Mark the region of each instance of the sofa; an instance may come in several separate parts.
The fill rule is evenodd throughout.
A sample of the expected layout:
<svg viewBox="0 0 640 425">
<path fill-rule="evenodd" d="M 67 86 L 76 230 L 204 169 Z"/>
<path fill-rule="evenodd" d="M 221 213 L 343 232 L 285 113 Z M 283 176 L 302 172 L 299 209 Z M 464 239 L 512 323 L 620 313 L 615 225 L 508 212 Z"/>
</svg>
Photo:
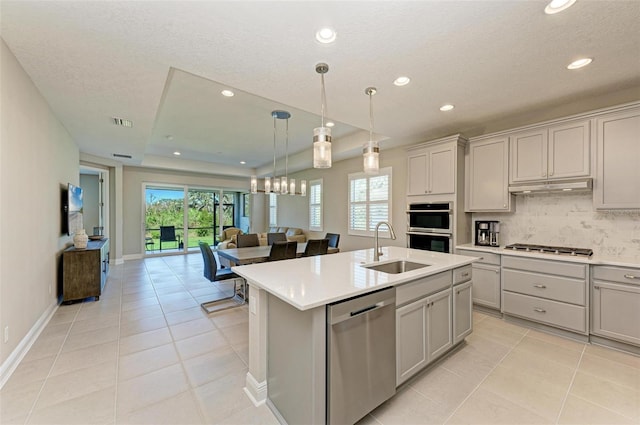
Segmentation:
<svg viewBox="0 0 640 425">
<path fill-rule="evenodd" d="M 243 234 L 242 230 L 238 228 L 232 227 L 227 228 L 223 230 L 223 231 L 219 238 L 221 240 L 216 247 L 218 249 L 225 249 L 236 248 L 235 240 L 236 234 Z"/>
<path fill-rule="evenodd" d="M 258 234 L 260 245 L 267 245 L 267 233 L 285 233 L 288 241 L 295 241 L 299 243 L 303 243 L 307 240 L 306 236 L 304 232 L 301 228 L 287 227 L 278 226 L 269 228 L 268 232 Z"/>
</svg>

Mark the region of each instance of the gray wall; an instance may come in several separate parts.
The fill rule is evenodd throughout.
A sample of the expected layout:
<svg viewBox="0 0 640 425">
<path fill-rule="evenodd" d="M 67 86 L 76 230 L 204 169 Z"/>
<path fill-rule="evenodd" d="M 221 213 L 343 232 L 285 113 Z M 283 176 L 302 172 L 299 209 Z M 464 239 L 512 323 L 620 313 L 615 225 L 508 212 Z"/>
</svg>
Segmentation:
<svg viewBox="0 0 640 425">
<path fill-rule="evenodd" d="M 57 279 L 60 253 L 72 240 L 65 234 L 61 234 L 61 188 L 70 183 L 79 184 L 79 149 L 65 129 L 53 114 L 47 103 L 4 42 L 0 38 L 0 100 L 2 107 L 0 111 L 0 335 L 9 326 L 9 340 L 5 343 L 0 338 L 0 352 L 1 372 L 6 372 L 10 362 L 14 361 L 22 341 L 37 325 L 42 323 L 57 304 Z"/>
<path fill-rule="evenodd" d="M 99 201 L 100 203 L 99 194 L 99 175 L 81 174 L 80 177 L 80 186 L 83 190 L 83 222 L 87 235 L 93 235 L 93 227 L 99 226 Z"/>
<path fill-rule="evenodd" d="M 231 189 L 229 190 L 248 191 L 249 187 L 249 178 L 240 178 L 206 175 L 194 173 L 148 169 L 136 167 L 124 167 L 123 174 L 123 203 L 126 207 L 123 213 L 123 255 L 135 256 L 143 254 L 142 237 L 143 214 L 144 202 L 142 191 L 143 183 L 182 185 L 194 187 Z M 259 215 L 261 209 L 257 208 L 252 212 L 256 215 L 251 219 L 256 223 L 262 223 L 265 218 Z M 252 228 L 256 226 L 253 222 Z"/>
<path fill-rule="evenodd" d="M 339 247 L 343 250 L 352 250 L 373 247 L 373 237 L 352 236 L 348 235 L 348 174 L 362 171 L 363 167 L 362 156 L 355 158 L 334 162 L 332 168 L 327 170 L 311 168 L 291 175 L 298 181 L 303 178 L 308 181 L 323 178 L 323 214 L 324 228 L 322 232 L 312 232 L 308 234 L 312 237 L 322 237 L 328 232 L 341 234 Z M 396 232 L 397 240 L 382 239 L 381 245 L 406 246 L 406 181 L 407 177 L 406 160 L 406 152 L 404 148 L 398 148 L 386 150 L 381 146 L 380 161 L 380 167 L 392 167 L 392 224 Z M 278 224 L 284 226 L 305 228 L 305 231 L 309 226 L 308 209 L 309 197 L 281 195 L 278 198 Z M 264 197 L 264 202 L 268 202 L 264 195 L 254 195 Z"/>
</svg>

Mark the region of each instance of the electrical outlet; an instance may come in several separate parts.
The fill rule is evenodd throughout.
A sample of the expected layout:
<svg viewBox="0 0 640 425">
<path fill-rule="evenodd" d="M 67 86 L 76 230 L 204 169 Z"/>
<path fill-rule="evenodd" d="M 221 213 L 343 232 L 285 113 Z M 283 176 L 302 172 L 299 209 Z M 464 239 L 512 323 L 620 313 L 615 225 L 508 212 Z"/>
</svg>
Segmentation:
<svg viewBox="0 0 640 425">
<path fill-rule="evenodd" d="M 4 331 L 4 343 L 7 343 L 9 339 L 9 327 L 7 326 L 5 326 Z"/>
</svg>

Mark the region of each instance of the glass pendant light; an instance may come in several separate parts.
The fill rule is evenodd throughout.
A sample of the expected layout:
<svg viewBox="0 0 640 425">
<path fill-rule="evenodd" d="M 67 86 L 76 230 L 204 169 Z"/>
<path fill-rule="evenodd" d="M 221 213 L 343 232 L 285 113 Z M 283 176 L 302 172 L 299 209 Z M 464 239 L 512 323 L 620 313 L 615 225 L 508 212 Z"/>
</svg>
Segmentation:
<svg viewBox="0 0 640 425">
<path fill-rule="evenodd" d="M 368 174 L 377 174 L 379 171 L 379 148 L 378 143 L 373 140 L 373 110 L 372 97 L 378 90 L 374 87 L 369 87 L 365 89 L 365 94 L 369 95 L 370 111 L 370 130 L 369 141 L 363 146 L 363 152 L 364 172 Z"/>
<path fill-rule="evenodd" d="M 313 164 L 314 168 L 330 168 L 332 164 L 331 161 L 331 129 L 325 126 L 326 98 L 324 78 L 324 74 L 328 72 L 329 68 L 327 64 L 323 63 L 316 64 L 316 72 L 321 75 L 321 126 L 314 129 L 313 132 Z"/>
<path fill-rule="evenodd" d="M 253 175 L 251 176 L 250 185 L 250 191 L 253 195 L 254 194 L 258 193 L 257 185 L 258 186 L 257 180 L 257 176 Z"/>
</svg>

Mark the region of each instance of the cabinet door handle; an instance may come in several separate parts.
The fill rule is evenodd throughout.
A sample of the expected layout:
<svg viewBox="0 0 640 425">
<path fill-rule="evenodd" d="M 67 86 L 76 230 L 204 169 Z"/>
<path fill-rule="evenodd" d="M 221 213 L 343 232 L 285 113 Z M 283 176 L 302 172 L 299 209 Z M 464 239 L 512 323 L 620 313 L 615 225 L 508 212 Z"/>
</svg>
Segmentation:
<svg viewBox="0 0 640 425">
<path fill-rule="evenodd" d="M 498 274 L 499 274 L 499 270 L 495 270 L 495 273 Z"/>
<path fill-rule="evenodd" d="M 599 290 L 601 288 L 599 286 L 595 286 L 593 287 L 595 290 Z"/>
<path fill-rule="evenodd" d="M 542 313 L 546 313 L 546 310 L 545 310 L 541 308 L 534 308 L 533 310 L 536 312 Z"/>
<path fill-rule="evenodd" d="M 505 204 L 503 204 L 503 208 L 506 208 L 508 206 Z"/>
<path fill-rule="evenodd" d="M 546 285 L 538 284 L 534 285 L 532 285 L 536 288 L 546 289 Z"/>
<path fill-rule="evenodd" d="M 636 276 L 631 274 L 625 274 L 624 277 L 628 279 L 640 279 L 640 276 Z"/>
<path fill-rule="evenodd" d="M 546 173 L 542 173 L 542 177 L 546 177 Z"/>
<path fill-rule="evenodd" d="M 552 175 L 555 173 L 551 172 L 549 174 L 550 176 L 554 176 Z"/>
<path fill-rule="evenodd" d="M 463 273 L 460 275 L 463 277 L 468 277 L 469 275 L 469 273 L 467 272 Z"/>
</svg>

